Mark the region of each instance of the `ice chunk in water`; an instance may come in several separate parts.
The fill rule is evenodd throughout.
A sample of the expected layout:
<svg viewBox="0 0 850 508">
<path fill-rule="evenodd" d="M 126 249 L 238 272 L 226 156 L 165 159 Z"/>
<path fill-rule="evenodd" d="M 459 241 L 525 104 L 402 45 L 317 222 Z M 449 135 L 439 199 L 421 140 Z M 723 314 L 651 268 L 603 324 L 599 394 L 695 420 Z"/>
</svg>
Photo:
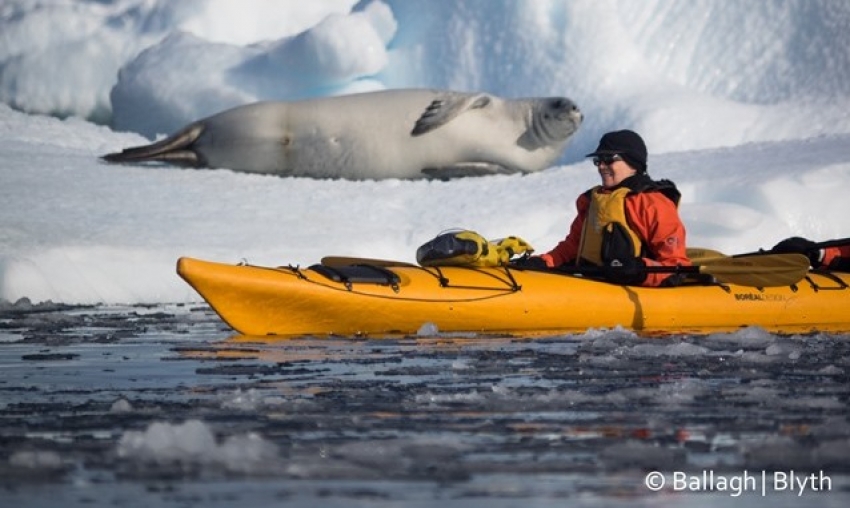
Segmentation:
<svg viewBox="0 0 850 508">
<path fill-rule="evenodd" d="M 9 459 L 9 464 L 16 468 L 23 468 L 31 470 L 54 470 L 62 468 L 62 460 L 58 453 L 51 451 L 20 451 L 13 454 Z"/>
<path fill-rule="evenodd" d="M 174 424 L 163 422 L 154 422 L 144 431 L 126 431 L 118 443 L 118 456 L 143 462 L 162 464 L 175 462 L 184 464 L 215 465 L 231 471 L 246 472 L 260 472 L 272 470 L 278 454 L 277 446 L 263 439 L 259 434 L 251 433 L 227 437 L 221 445 L 217 444 L 214 434 L 207 424 L 199 420 L 189 420 L 181 424 Z"/>
<path fill-rule="evenodd" d="M 423 323 L 417 331 L 416 335 L 422 337 L 426 337 L 435 336 L 439 334 L 439 330 L 436 324 L 431 322 Z"/>
<path fill-rule="evenodd" d="M 127 400 L 122 398 L 117 400 L 111 405 L 110 410 L 111 413 L 124 413 L 131 412 L 133 409 L 132 405 Z"/>
<path fill-rule="evenodd" d="M 210 451 L 216 448 L 215 438 L 208 426 L 199 420 L 190 420 L 180 424 L 172 424 L 164 422 L 155 422 L 149 425 L 145 431 L 126 431 L 118 443 L 118 456 L 123 457 L 136 458 L 141 460 L 162 463 L 176 461 L 187 462 L 202 461 L 209 456 Z"/>
</svg>

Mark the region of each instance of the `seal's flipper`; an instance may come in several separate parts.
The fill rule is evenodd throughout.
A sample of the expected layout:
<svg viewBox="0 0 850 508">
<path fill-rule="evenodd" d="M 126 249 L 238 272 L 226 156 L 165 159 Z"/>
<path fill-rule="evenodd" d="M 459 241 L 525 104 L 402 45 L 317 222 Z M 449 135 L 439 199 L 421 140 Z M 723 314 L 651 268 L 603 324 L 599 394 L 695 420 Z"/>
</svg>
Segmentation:
<svg viewBox="0 0 850 508">
<path fill-rule="evenodd" d="M 162 162 L 191 167 L 206 167 L 206 161 L 199 153 L 192 149 L 192 145 L 200 136 L 205 129 L 202 123 L 194 123 L 185 129 L 163 140 L 147 145 L 128 148 L 120 152 L 106 154 L 100 158 L 111 163 Z"/>
<path fill-rule="evenodd" d="M 487 95 L 482 94 L 476 95 L 452 94 L 433 100 L 416 122 L 410 136 L 419 136 L 435 129 L 447 123 L 463 112 L 469 110 L 483 108 L 490 104 L 491 98 Z"/>
<path fill-rule="evenodd" d="M 521 172 L 495 163 L 473 162 L 468 163 L 460 163 L 449 166 L 428 168 L 423 168 L 421 172 L 429 178 L 436 179 L 448 179 L 461 177 L 482 176 L 501 174 L 511 174 Z"/>
</svg>

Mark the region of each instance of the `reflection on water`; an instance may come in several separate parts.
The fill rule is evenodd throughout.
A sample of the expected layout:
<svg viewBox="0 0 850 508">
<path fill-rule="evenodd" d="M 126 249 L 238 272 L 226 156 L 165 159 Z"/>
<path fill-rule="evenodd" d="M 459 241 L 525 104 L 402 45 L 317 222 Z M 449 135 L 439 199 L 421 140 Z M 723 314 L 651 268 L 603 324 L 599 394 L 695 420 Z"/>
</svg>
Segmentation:
<svg viewBox="0 0 850 508">
<path fill-rule="evenodd" d="M 453 504 L 463 506 L 665 505 L 724 506 L 730 501 L 729 481 L 747 472 L 825 472 L 832 482 L 828 491 L 805 490 L 804 496 L 772 488 L 763 493 L 741 492 L 734 500 L 744 506 L 846 505 L 850 498 L 850 422 L 848 418 L 850 343 L 847 336 L 775 336 L 756 329 L 699 337 L 642 338 L 621 330 L 592 330 L 587 333 L 526 339 L 500 336 L 444 336 L 432 329 L 421 335 L 372 338 L 314 337 L 285 339 L 235 336 L 204 306 L 185 306 L 23 309 L 0 307 L 0 505 L 5 506 L 80 506 L 213 506 L 286 504 L 317 506 Z M 647 488 L 647 473 L 661 470 L 667 483 L 657 492 Z M 676 488 L 674 472 L 695 479 L 698 488 Z M 704 471 L 718 475 L 706 485 Z"/>
</svg>

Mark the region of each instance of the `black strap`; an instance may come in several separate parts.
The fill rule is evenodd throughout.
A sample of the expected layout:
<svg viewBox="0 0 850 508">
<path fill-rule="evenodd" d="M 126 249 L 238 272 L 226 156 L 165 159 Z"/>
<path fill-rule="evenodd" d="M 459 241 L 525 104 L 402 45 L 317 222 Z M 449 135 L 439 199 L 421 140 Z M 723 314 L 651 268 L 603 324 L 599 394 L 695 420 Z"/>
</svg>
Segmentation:
<svg viewBox="0 0 850 508">
<path fill-rule="evenodd" d="M 335 282 L 343 283 L 350 288 L 351 284 L 358 283 L 366 283 L 388 285 L 396 288 L 400 280 L 399 276 L 395 273 L 385 268 L 372 265 L 355 265 L 339 267 L 333 267 L 317 264 L 308 268 Z"/>
</svg>

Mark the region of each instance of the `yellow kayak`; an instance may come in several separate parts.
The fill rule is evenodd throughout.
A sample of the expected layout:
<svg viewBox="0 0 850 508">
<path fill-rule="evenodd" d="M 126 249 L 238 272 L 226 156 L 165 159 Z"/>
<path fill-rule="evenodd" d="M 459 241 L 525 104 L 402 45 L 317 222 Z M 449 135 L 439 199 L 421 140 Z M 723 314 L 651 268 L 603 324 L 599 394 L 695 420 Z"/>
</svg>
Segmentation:
<svg viewBox="0 0 850 508">
<path fill-rule="evenodd" d="M 225 264 L 181 257 L 176 268 L 179 274 L 199 293 L 230 327 L 242 334 L 264 336 L 414 334 L 425 325 L 434 325 L 441 332 L 469 332 L 524 335 L 582 332 L 592 328 L 623 328 L 647 335 L 662 334 L 727 332 L 754 325 L 775 333 L 850 332 L 850 273 L 810 271 L 798 282 L 785 286 L 760 288 L 726 283 L 694 283 L 672 288 L 652 288 L 623 286 L 574 275 L 507 268 L 423 267 L 407 264 L 293 267 L 269 267 Z"/>
</svg>

